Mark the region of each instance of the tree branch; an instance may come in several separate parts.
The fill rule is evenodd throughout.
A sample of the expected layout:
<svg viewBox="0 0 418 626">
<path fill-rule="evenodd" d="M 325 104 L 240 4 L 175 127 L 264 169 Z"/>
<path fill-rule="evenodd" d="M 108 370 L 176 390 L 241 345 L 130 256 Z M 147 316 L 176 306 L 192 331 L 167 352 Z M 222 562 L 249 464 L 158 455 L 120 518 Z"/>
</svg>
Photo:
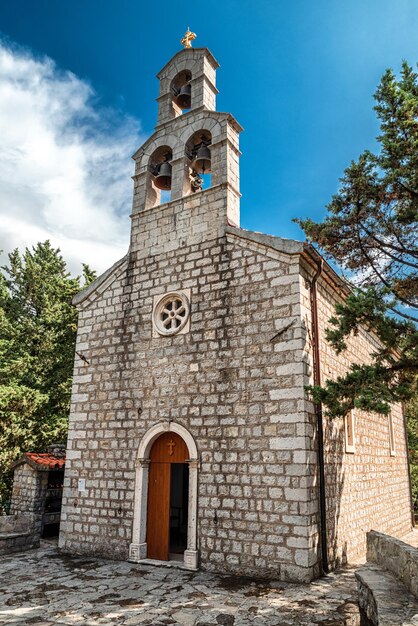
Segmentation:
<svg viewBox="0 0 418 626">
<path fill-rule="evenodd" d="M 400 301 L 414 309 L 418 310 L 418 306 L 414 303 L 404 298 L 399 295 L 385 278 L 376 267 L 373 261 L 364 248 L 360 237 L 357 228 L 356 233 L 359 246 L 363 254 L 377 276 L 384 286 Z"/>
<path fill-rule="evenodd" d="M 381 248 L 390 248 L 400 253 L 405 252 L 409 255 L 418 258 L 418 251 L 415 255 L 414 251 L 409 250 L 401 245 L 402 247 L 395 246 L 387 242 L 383 241 L 378 238 L 367 228 L 363 222 L 359 218 L 359 223 L 368 236 L 378 243 Z M 401 263 L 408 265 L 418 270 L 418 265 L 408 263 L 407 261 L 402 260 Z M 387 254 L 390 255 L 389 251 Z"/>
<path fill-rule="evenodd" d="M 413 197 L 418 198 L 418 192 L 415 191 L 406 186 L 406 185 L 399 180 L 395 181 L 401 186 L 409 193 L 413 196 Z"/>
<path fill-rule="evenodd" d="M 418 318 L 414 317 L 410 315 L 400 311 L 394 307 L 390 306 L 387 307 L 387 308 L 393 311 L 396 315 L 401 316 L 406 319 L 408 319 L 414 322 L 418 323 Z"/>
</svg>

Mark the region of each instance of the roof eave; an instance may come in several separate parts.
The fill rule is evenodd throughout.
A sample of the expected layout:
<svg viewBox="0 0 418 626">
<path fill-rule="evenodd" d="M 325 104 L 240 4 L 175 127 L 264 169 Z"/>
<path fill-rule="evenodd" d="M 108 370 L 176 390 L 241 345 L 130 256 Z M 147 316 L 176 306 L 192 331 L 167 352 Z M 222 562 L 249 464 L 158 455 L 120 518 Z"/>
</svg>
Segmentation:
<svg viewBox="0 0 418 626">
<path fill-rule="evenodd" d="M 101 285 L 105 282 L 110 275 L 124 263 L 128 256 L 129 252 L 126 255 L 114 263 L 111 267 L 98 277 L 84 289 L 76 294 L 75 295 L 72 300 L 72 304 L 76 306 L 81 304 L 85 300 Z"/>
</svg>

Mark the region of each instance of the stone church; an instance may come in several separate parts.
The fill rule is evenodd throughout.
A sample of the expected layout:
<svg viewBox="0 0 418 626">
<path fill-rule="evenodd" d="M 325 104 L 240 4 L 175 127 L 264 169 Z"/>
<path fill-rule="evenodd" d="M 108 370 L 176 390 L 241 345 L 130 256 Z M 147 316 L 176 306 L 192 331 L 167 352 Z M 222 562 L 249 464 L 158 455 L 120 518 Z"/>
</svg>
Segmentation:
<svg viewBox="0 0 418 626">
<path fill-rule="evenodd" d="M 411 503 L 404 415 L 397 405 L 388 417 L 356 411 L 342 420 L 329 421 L 307 397 L 304 386 L 343 374 L 351 362 L 367 362 L 378 339 L 364 330 L 350 340 L 345 354 L 337 355 L 325 341 L 324 332 L 335 304 L 347 295 L 346 285 L 309 244 L 240 229 L 239 138 L 242 127 L 231 114 L 216 111 L 216 71 L 219 65 L 208 48 L 192 48 L 186 36 L 185 45 L 159 72 L 158 120 L 155 132 L 134 155 L 135 166 L 131 236 L 128 253 L 74 299 L 79 317 L 59 546 L 64 552 L 95 555 L 135 562 L 167 562 L 180 567 L 307 582 L 341 562 L 354 561 L 365 553 L 365 532 L 373 528 L 400 537 L 411 530 Z"/>
</svg>

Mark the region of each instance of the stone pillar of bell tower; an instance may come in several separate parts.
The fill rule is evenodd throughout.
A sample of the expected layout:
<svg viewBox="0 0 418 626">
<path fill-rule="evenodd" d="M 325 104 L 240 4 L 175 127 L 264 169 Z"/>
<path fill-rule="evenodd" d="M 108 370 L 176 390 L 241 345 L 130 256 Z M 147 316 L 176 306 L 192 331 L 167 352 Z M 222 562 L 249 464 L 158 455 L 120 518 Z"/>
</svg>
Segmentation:
<svg viewBox="0 0 418 626">
<path fill-rule="evenodd" d="M 242 128 L 230 114 L 216 111 L 216 69 L 220 66 L 207 48 L 192 48 L 188 47 L 178 52 L 157 75 L 160 82 L 160 94 L 158 98 L 158 121 L 154 133 L 133 156 L 135 163 L 132 234 L 132 248 L 151 245 L 148 235 L 149 225 L 159 215 L 177 215 L 174 220 L 178 241 L 187 241 L 188 233 L 200 231 L 202 239 L 209 228 L 220 235 L 227 225 L 239 225 L 239 134 Z M 195 209 L 202 206 L 202 215 Z"/>
</svg>

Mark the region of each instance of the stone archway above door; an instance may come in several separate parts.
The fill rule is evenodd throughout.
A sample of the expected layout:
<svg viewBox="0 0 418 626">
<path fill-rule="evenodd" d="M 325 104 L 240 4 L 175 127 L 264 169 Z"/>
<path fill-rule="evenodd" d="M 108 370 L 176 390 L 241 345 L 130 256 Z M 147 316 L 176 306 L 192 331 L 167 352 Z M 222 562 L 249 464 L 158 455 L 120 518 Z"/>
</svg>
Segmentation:
<svg viewBox="0 0 418 626">
<path fill-rule="evenodd" d="M 198 460 L 198 453 L 195 441 L 187 429 L 181 425 L 175 422 L 164 421 L 156 424 L 147 431 L 142 439 L 138 450 L 137 459 L 149 459 L 151 448 L 155 440 L 164 432 L 170 432 L 177 433 L 185 442 L 189 452 L 189 461 Z"/>
<path fill-rule="evenodd" d="M 197 448 L 194 439 L 187 429 L 175 422 L 161 422 L 148 429 L 140 443 L 136 463 L 136 471 L 133 530 L 129 553 L 129 561 L 138 562 L 147 559 L 147 549 L 146 536 L 149 473 L 150 455 L 153 444 L 163 433 L 175 433 L 181 437 L 187 447 L 189 456 L 187 460 L 189 467 L 189 489 L 188 512 L 187 548 L 184 552 L 184 565 L 191 569 L 197 569 L 198 561 L 197 538 L 197 500 L 198 456 Z"/>
</svg>

